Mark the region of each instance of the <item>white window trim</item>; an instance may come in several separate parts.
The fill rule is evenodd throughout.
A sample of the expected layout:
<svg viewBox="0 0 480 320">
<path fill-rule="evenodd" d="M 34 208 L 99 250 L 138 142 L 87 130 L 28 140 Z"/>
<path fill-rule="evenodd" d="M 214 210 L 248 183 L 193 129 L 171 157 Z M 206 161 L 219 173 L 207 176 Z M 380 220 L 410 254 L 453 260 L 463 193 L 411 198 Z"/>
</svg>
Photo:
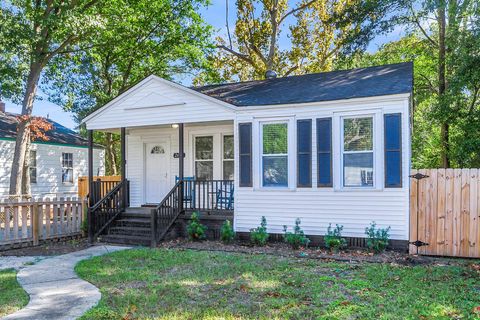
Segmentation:
<svg viewBox="0 0 480 320">
<path fill-rule="evenodd" d="M 264 191 L 292 191 L 296 190 L 296 158 L 295 154 L 296 150 L 296 125 L 294 117 L 281 117 L 276 118 L 268 118 L 256 119 L 254 123 L 254 132 L 256 132 L 258 139 L 253 138 L 254 148 L 258 152 L 254 152 L 254 176 L 253 174 L 254 189 Z M 287 137 L 288 137 L 287 144 L 288 148 L 287 152 L 288 172 L 288 186 L 263 186 L 263 124 L 274 124 L 276 123 L 286 123 L 288 132 Z"/>
<path fill-rule="evenodd" d="M 383 177 L 384 173 L 383 152 L 383 132 L 382 109 L 370 110 L 370 112 L 359 113 L 357 112 L 349 112 L 335 113 L 333 119 L 333 145 L 334 156 L 333 159 L 334 191 L 379 191 L 383 190 Z M 344 186 L 344 161 L 343 157 L 344 139 L 344 119 L 353 118 L 362 118 L 366 117 L 373 117 L 373 187 L 358 187 Z M 359 151 L 357 152 L 348 152 L 351 153 L 360 153 L 364 151 Z"/>
<path fill-rule="evenodd" d="M 235 179 L 235 137 L 233 133 L 229 134 L 230 133 L 222 133 L 221 136 L 221 180 L 225 179 L 224 178 L 224 162 L 227 161 L 231 161 L 233 164 L 233 169 L 234 173 L 233 176 L 234 178 L 232 179 Z M 231 136 L 233 139 L 233 143 L 234 143 L 233 147 L 233 151 L 234 153 L 232 158 L 230 159 L 225 159 L 224 156 L 224 137 L 227 136 Z"/>
<path fill-rule="evenodd" d="M 62 152 L 61 159 L 61 170 L 62 168 L 61 174 L 61 178 L 62 184 L 66 185 L 70 185 L 74 184 L 75 180 L 74 171 L 74 163 L 73 152 Z M 72 156 L 72 167 L 65 167 L 63 164 L 63 155 L 66 154 L 71 154 Z M 63 170 L 65 169 L 71 169 L 72 171 L 72 181 L 63 181 Z"/>
<path fill-rule="evenodd" d="M 193 176 L 197 177 L 196 172 L 196 163 L 199 161 L 207 162 L 212 162 L 212 178 L 214 181 L 215 177 L 215 152 L 214 154 L 215 146 L 215 138 L 213 134 L 206 134 L 202 135 L 195 135 L 193 138 L 193 172 L 192 176 Z M 210 159 L 197 159 L 196 156 L 196 139 L 202 137 L 211 137 L 212 139 L 212 158 Z"/>
</svg>

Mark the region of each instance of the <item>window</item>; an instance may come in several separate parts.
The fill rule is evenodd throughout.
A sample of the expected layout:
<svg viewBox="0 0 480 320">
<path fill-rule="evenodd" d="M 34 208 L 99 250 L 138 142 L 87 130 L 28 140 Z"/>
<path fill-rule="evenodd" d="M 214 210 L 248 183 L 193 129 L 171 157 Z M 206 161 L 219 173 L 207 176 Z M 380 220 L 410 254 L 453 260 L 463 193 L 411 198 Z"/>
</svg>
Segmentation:
<svg viewBox="0 0 480 320">
<path fill-rule="evenodd" d="M 37 183 L 37 171 L 36 154 L 36 150 L 30 150 L 29 157 L 29 166 L 30 182 L 33 183 Z"/>
<path fill-rule="evenodd" d="M 374 187 L 374 169 L 373 165 L 374 161 L 373 142 L 373 117 L 360 117 L 356 118 L 343 118 L 343 187 Z"/>
<path fill-rule="evenodd" d="M 223 136 L 223 179 L 226 180 L 233 180 L 234 178 L 234 140 L 233 135 L 227 135 Z"/>
<path fill-rule="evenodd" d="M 65 183 L 73 183 L 73 154 L 71 153 L 62 153 L 62 182 Z"/>
<path fill-rule="evenodd" d="M 262 124 L 262 177 L 262 185 L 265 187 L 288 187 L 288 125 L 285 121 L 284 123 L 266 123 Z"/>
<path fill-rule="evenodd" d="M 195 175 L 198 180 L 213 180 L 213 136 L 204 136 L 202 137 L 195 137 Z"/>
<path fill-rule="evenodd" d="M 164 148 L 161 146 L 157 145 L 152 148 L 150 153 L 153 154 L 164 154 L 165 152 Z"/>
</svg>

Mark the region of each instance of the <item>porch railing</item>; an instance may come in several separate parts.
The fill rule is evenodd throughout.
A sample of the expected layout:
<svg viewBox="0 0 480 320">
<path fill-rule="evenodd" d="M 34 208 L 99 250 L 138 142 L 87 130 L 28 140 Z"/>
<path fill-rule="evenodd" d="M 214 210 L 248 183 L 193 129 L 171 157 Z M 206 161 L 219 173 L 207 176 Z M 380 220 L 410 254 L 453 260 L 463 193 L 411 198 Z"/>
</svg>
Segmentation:
<svg viewBox="0 0 480 320">
<path fill-rule="evenodd" d="M 129 199 L 129 181 L 125 179 L 112 188 L 104 197 L 97 201 L 94 197 L 96 203 L 88 209 L 88 229 L 89 241 L 92 242 L 103 232 L 107 230 L 110 225 L 120 213 L 128 207 Z M 102 181 L 94 181 L 92 187 L 92 192 L 90 196 L 100 194 L 99 190 L 104 187 Z"/>
<path fill-rule="evenodd" d="M 180 180 L 175 185 L 155 209 L 151 217 L 151 228 L 152 232 L 151 245 L 154 246 L 164 238 L 179 216 L 186 211 L 201 211 L 211 213 L 232 212 L 234 208 L 234 184 L 233 180 L 190 180 Z"/>
<path fill-rule="evenodd" d="M 230 211 L 234 211 L 234 180 L 184 180 L 183 205 L 184 209 L 189 210 L 189 209 L 193 210 L 206 211 L 210 213 Z"/>
</svg>

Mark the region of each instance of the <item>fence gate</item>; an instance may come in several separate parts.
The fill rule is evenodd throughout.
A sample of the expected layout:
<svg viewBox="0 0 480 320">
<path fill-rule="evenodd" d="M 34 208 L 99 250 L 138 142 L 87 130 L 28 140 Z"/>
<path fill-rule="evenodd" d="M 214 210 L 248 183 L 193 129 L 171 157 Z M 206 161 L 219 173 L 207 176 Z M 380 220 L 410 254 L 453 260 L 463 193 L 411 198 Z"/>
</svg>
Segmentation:
<svg viewBox="0 0 480 320">
<path fill-rule="evenodd" d="M 410 206 L 410 253 L 417 254 L 432 255 L 480 258 L 480 188 L 479 169 L 421 169 L 411 171 Z"/>
</svg>

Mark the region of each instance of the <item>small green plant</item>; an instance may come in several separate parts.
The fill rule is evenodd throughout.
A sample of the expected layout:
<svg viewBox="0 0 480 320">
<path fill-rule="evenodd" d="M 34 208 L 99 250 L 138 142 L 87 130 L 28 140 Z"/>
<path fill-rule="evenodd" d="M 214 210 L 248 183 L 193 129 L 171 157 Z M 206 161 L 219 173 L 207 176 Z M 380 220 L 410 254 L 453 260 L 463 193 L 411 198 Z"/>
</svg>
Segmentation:
<svg viewBox="0 0 480 320">
<path fill-rule="evenodd" d="M 372 251 L 379 253 L 384 251 L 388 245 L 389 241 L 389 236 L 390 226 L 384 229 L 380 228 L 377 228 L 375 221 L 373 221 L 370 226 L 365 229 L 365 233 L 367 236 L 367 247 Z"/>
<path fill-rule="evenodd" d="M 300 226 L 301 222 L 299 218 L 298 217 L 295 221 L 295 226 L 292 233 L 287 231 L 287 227 L 288 226 L 284 225 L 284 241 L 288 244 L 294 249 L 296 250 L 303 246 L 303 247 L 307 247 L 311 240 L 307 238 L 304 233 Z"/>
<path fill-rule="evenodd" d="M 337 252 L 341 249 L 346 247 L 346 241 L 343 237 L 342 239 L 341 233 L 343 229 L 343 226 L 341 225 L 336 224 L 336 226 L 333 230 L 330 222 L 328 229 L 327 227 L 327 233 L 324 237 L 325 246 L 331 251 L 333 252 Z"/>
<path fill-rule="evenodd" d="M 208 228 L 206 226 L 200 223 L 199 217 L 197 212 L 193 212 L 191 216 L 191 220 L 189 224 L 187 226 L 187 235 L 188 233 L 189 240 L 197 241 L 202 240 L 206 238 L 205 232 Z"/>
<path fill-rule="evenodd" d="M 261 223 L 259 227 L 251 229 L 250 232 L 250 238 L 251 242 L 255 245 L 262 246 L 266 245 L 266 243 L 269 237 L 269 235 L 267 232 L 267 222 L 265 216 L 262 216 L 261 221 Z"/>
<path fill-rule="evenodd" d="M 235 231 L 234 233 L 233 227 L 230 221 L 228 220 L 226 220 L 221 227 L 220 232 L 220 237 L 222 242 L 226 243 L 230 243 L 234 240 L 235 236 Z"/>
</svg>

